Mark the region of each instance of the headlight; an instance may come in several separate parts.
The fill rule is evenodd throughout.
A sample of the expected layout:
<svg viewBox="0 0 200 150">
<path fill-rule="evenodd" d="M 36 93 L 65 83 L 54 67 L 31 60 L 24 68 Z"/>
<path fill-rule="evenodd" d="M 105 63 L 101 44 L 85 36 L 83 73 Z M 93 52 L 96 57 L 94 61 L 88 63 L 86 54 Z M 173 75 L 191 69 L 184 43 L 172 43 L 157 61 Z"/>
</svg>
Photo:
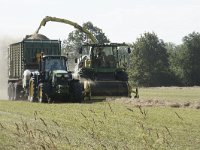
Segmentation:
<svg viewBox="0 0 200 150">
<path fill-rule="evenodd" d="M 59 77 L 63 77 L 68 78 L 69 77 L 68 74 L 56 74 L 56 77 L 61 78 Z"/>
<path fill-rule="evenodd" d="M 56 78 L 57 76 L 58 78 L 62 76 L 62 74 L 56 74 Z"/>
</svg>

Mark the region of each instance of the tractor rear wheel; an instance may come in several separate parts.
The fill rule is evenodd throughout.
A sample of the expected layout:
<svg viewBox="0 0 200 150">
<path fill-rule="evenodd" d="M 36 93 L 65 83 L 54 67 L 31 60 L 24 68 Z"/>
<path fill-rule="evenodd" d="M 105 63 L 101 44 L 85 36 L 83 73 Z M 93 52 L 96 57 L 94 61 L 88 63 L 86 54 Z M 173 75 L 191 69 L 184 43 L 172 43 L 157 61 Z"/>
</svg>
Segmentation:
<svg viewBox="0 0 200 150">
<path fill-rule="evenodd" d="M 29 93 L 28 100 L 31 102 L 35 102 L 37 97 L 37 94 L 36 83 L 37 85 L 35 77 L 33 77 L 30 79 L 29 86 Z"/>
<path fill-rule="evenodd" d="M 40 83 L 38 87 L 38 99 L 40 103 L 48 102 L 48 97 L 49 89 L 48 91 L 49 87 L 48 89 L 48 84 L 44 83 Z"/>
<path fill-rule="evenodd" d="M 71 95 L 72 93 L 73 102 L 76 102 L 81 103 L 83 100 L 83 91 L 81 83 L 77 82 L 73 82 L 72 85 L 71 89 L 72 87 L 72 92 Z"/>
</svg>

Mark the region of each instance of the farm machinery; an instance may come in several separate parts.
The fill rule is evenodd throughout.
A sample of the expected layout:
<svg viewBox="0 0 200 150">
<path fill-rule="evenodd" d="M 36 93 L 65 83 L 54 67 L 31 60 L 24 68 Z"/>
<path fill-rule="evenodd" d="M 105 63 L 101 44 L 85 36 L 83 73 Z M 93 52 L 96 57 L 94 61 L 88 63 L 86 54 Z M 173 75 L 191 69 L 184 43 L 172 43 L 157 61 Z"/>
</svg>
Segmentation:
<svg viewBox="0 0 200 150">
<path fill-rule="evenodd" d="M 120 96 L 131 97 L 131 92 L 135 93 L 135 97 L 137 98 L 139 97 L 137 87 L 134 92 L 128 82 L 128 76 L 126 72 L 126 68 L 128 67 L 129 61 L 129 57 L 130 49 L 127 44 L 123 43 L 98 44 L 98 40 L 94 37 L 92 33 L 87 30 L 87 29 L 82 27 L 76 23 L 68 20 L 54 17 L 46 16 L 41 22 L 39 27 L 35 33 L 38 33 L 42 26 L 45 26 L 47 22 L 51 21 L 56 22 L 67 24 L 73 26 L 77 29 L 85 33 L 91 40 L 92 44 L 87 44 L 82 46 L 80 50 L 80 58 L 76 60 L 77 64 L 75 68 L 74 74 L 75 78 L 77 78 L 81 81 L 83 89 L 84 97 L 90 99 L 95 96 Z M 105 56 L 104 58 L 103 53 Z"/>
<path fill-rule="evenodd" d="M 84 89 L 84 96 L 88 99 L 92 99 L 96 97 L 109 97 L 107 96 L 116 97 L 131 97 L 131 93 L 133 92 L 135 93 L 135 98 L 138 98 L 138 88 L 134 92 L 132 89 L 128 82 L 128 74 L 125 72 L 129 64 L 129 55 L 131 51 L 128 45 L 124 43 L 110 43 L 108 44 L 87 44 L 82 46 L 79 52 L 82 56 L 76 60 L 75 75 L 78 79 L 80 79 L 83 85 Z"/>
<path fill-rule="evenodd" d="M 39 102 L 50 102 L 59 100 L 70 101 L 78 102 L 82 102 L 83 99 L 82 94 L 82 89 L 81 85 L 78 80 L 76 80 L 72 79 L 72 75 L 71 72 L 67 71 L 67 67 L 66 64 L 67 58 L 64 56 L 50 56 L 46 55 L 48 56 L 41 56 L 40 61 L 39 72 L 32 72 L 32 76 L 29 82 L 29 100 L 32 101 L 39 100 Z"/>
<path fill-rule="evenodd" d="M 35 101 L 44 102 L 56 102 L 57 100 L 68 101 L 80 102 L 83 100 L 82 93 L 82 88 L 79 80 L 72 78 L 72 74 L 67 68 L 67 59 L 65 56 L 61 56 L 61 52 L 60 41 L 54 40 L 50 40 L 44 36 L 40 34 L 34 34 L 34 35 L 26 37 L 22 42 L 11 44 L 9 50 L 9 68 L 8 91 L 8 96 L 10 100 L 27 99 L 32 102 L 37 102 Z"/>
<path fill-rule="evenodd" d="M 96 96 L 120 96 L 131 97 L 131 92 L 135 92 L 135 97 L 138 97 L 138 90 L 134 91 L 132 89 L 128 82 L 128 76 L 126 72 L 130 50 L 130 48 L 125 43 L 119 44 L 115 43 L 105 44 L 98 44 L 97 40 L 87 29 L 82 27 L 76 23 L 65 19 L 47 16 L 41 21 L 40 25 L 34 34 L 25 38 L 22 42 L 11 44 L 9 51 L 9 69 L 8 92 L 9 99 L 17 99 L 28 98 L 30 102 L 36 101 L 43 102 L 52 101 L 56 99 L 63 99 L 67 101 L 71 100 L 79 102 L 83 100 L 83 97 L 90 99 Z M 39 30 L 50 21 L 64 23 L 70 25 L 83 32 L 90 38 L 93 44 L 86 44 L 81 46 L 80 53 L 80 58 L 75 60 L 78 62 L 75 68 L 74 75 L 68 70 L 66 64 L 67 58 L 61 55 L 61 47 L 60 41 L 54 40 L 50 40 L 43 35 L 39 34 Z M 54 69 L 51 69 L 48 64 L 53 64 L 54 62 L 59 66 Z"/>
</svg>

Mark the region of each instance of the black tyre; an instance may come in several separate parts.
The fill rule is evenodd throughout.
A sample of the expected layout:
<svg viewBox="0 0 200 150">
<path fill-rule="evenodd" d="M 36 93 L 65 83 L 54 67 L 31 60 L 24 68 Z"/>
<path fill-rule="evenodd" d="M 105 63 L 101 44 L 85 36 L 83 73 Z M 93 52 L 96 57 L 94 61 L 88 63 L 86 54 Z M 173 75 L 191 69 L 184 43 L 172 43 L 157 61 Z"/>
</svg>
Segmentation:
<svg viewBox="0 0 200 150">
<path fill-rule="evenodd" d="M 11 100 L 13 99 L 13 83 L 11 82 L 9 82 L 8 87 L 8 99 Z"/>
<path fill-rule="evenodd" d="M 42 103 L 48 102 L 49 96 L 49 85 L 46 83 L 40 83 L 38 87 L 38 100 L 41 104 Z"/>
<path fill-rule="evenodd" d="M 31 102 L 36 102 L 37 100 L 37 84 L 36 79 L 33 75 L 33 78 L 32 76 L 29 82 L 29 93 L 28 100 Z"/>
<path fill-rule="evenodd" d="M 70 94 L 72 94 L 72 101 L 74 102 L 78 102 L 79 103 L 83 102 L 83 90 L 82 86 L 80 82 L 72 82 L 71 86 L 71 90 L 72 89 Z"/>
<path fill-rule="evenodd" d="M 16 83 L 14 83 L 13 86 L 13 100 L 19 100 L 20 98 L 20 94 L 22 87 Z"/>
<path fill-rule="evenodd" d="M 12 83 L 11 88 L 11 100 L 14 100 L 14 83 Z"/>
</svg>

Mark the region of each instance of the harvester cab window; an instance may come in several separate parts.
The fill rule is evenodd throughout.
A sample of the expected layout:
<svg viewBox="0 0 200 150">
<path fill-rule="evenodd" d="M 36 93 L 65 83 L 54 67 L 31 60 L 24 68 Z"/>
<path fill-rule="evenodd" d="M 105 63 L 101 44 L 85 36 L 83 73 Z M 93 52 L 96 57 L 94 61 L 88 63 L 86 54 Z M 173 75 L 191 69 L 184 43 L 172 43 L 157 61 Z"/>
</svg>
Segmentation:
<svg viewBox="0 0 200 150">
<path fill-rule="evenodd" d="M 96 64 L 93 64 L 97 67 L 102 67 L 111 68 L 116 67 L 116 48 L 110 47 L 111 46 L 107 47 L 98 47 L 94 48 L 94 57 L 95 59 L 94 63 Z"/>
<path fill-rule="evenodd" d="M 127 68 L 129 64 L 129 58 L 130 60 L 129 56 L 130 48 L 126 46 L 122 46 L 118 47 L 118 56 L 119 62 L 118 63 L 119 67 L 122 67 Z"/>
<path fill-rule="evenodd" d="M 94 62 L 96 67 L 106 67 L 106 54 L 103 48 L 101 47 L 98 47 L 94 48 L 94 57 L 95 61 Z"/>
</svg>

